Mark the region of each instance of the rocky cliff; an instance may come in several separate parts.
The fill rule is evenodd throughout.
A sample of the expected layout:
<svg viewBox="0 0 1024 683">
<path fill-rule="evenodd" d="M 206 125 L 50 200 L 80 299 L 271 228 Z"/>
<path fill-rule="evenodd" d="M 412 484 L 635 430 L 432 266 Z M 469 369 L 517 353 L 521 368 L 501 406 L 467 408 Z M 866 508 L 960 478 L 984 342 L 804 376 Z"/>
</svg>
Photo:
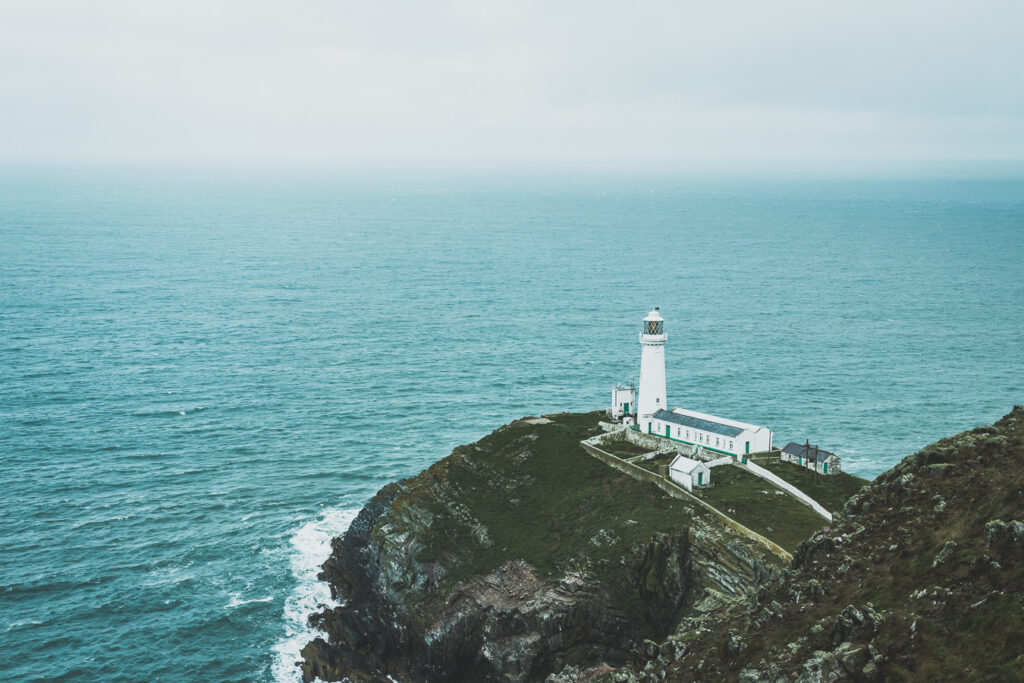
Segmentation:
<svg viewBox="0 0 1024 683">
<path fill-rule="evenodd" d="M 648 661 L 596 677 L 602 681 L 688 680 L 793 681 L 897 681 L 1024 680 L 1024 408 L 1018 406 L 995 425 L 978 428 L 935 443 L 910 456 L 849 499 L 839 523 L 812 536 L 798 548 L 791 567 L 761 585 L 750 598 L 728 604 L 723 610 L 687 619 L 652 652 Z"/>
<path fill-rule="evenodd" d="M 839 521 L 826 529 L 810 529 L 788 568 L 684 502 L 665 498 L 656 487 L 631 480 L 583 454 L 577 442 L 596 432 L 596 415 L 563 415 L 550 420 L 522 420 L 452 454 L 418 476 L 382 489 L 335 546 L 321 576 L 345 604 L 312 617 L 328 635 L 303 649 L 305 680 L 384 680 L 387 673 L 402 681 L 649 681 L 1024 680 L 1024 408 L 1017 407 L 1001 421 L 939 441 L 910 456 L 847 500 Z"/>
<path fill-rule="evenodd" d="M 519 420 L 456 452 L 417 476 L 382 489 L 335 544 L 321 575 L 344 605 L 312 616 L 328 637 L 311 642 L 302 652 L 304 680 L 384 680 L 387 674 L 404 681 L 541 681 L 550 675 L 584 669 L 595 674 L 638 661 L 686 615 L 700 614 L 748 596 L 782 569 L 760 546 L 733 534 L 702 508 L 669 498 L 654 486 L 637 482 L 584 454 L 578 441 L 596 433 L 599 413 Z"/>
</svg>

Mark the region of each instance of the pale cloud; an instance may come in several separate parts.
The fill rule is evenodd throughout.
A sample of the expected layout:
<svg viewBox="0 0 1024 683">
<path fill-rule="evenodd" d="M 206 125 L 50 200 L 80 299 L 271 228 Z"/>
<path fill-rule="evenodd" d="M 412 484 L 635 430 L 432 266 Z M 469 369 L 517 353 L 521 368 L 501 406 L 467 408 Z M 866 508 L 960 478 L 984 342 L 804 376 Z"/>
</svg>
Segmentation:
<svg viewBox="0 0 1024 683">
<path fill-rule="evenodd" d="M 644 163 L 712 159 L 1024 159 L 1024 4 L 989 0 L 969 3 L 907 1 L 852 3 L 809 1 L 689 3 L 515 2 L 227 2 L 47 1 L 0 3 L 0 161 L 313 160 L 331 162 L 587 161 Z"/>
</svg>

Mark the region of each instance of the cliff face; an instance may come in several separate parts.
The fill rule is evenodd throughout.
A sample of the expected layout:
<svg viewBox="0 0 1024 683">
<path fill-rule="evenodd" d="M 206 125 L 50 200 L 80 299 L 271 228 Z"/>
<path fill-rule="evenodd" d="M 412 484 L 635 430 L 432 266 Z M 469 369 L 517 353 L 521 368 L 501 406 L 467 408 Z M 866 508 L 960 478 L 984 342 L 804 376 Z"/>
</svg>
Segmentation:
<svg viewBox="0 0 1024 683">
<path fill-rule="evenodd" d="M 345 535 L 336 540 L 321 575 L 344 605 L 312 616 L 329 638 L 315 640 L 302 651 L 304 680 L 383 680 L 386 673 L 405 681 L 544 680 L 549 674 L 586 668 L 593 674 L 637 661 L 673 628 L 682 614 L 695 614 L 747 596 L 780 570 L 760 547 L 730 533 L 699 507 L 667 498 L 655 487 L 634 481 L 594 460 L 579 448 L 578 441 L 595 433 L 598 414 L 557 416 L 551 420 L 521 420 L 455 452 L 416 477 L 383 488 L 361 512 Z"/>
<path fill-rule="evenodd" d="M 597 678 L 604 681 L 667 680 L 816 681 L 859 680 L 1024 680 L 1024 422 L 1024 408 L 1019 406 L 993 426 L 981 427 L 938 442 L 910 456 L 846 501 L 841 522 L 805 541 L 795 553 L 792 567 L 764 583 L 752 597 L 695 619 L 687 619 L 643 662 Z"/>
</svg>

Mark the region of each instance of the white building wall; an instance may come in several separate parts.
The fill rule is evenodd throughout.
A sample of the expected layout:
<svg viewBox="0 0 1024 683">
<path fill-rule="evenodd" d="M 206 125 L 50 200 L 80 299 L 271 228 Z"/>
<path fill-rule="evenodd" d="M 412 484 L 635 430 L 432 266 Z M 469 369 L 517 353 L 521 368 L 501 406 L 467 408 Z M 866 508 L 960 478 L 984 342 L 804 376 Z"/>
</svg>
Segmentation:
<svg viewBox="0 0 1024 683">
<path fill-rule="evenodd" d="M 755 431 L 746 430 L 736 437 L 739 447 L 737 454 L 743 454 L 767 451 L 771 448 L 772 438 L 772 432 L 764 426 Z M 749 451 L 746 445 L 749 441 Z"/>
<path fill-rule="evenodd" d="M 642 431 L 647 431 L 652 415 L 660 409 L 668 409 L 666 392 L 665 349 L 668 337 L 664 332 L 664 321 L 656 308 L 644 318 L 645 330 L 648 322 L 660 324 L 661 334 L 645 334 L 643 330 L 638 337 L 642 347 L 640 376 L 637 399 L 637 422 Z"/>
<path fill-rule="evenodd" d="M 689 474 L 675 470 L 670 470 L 669 475 L 670 480 L 681 486 L 688 491 L 692 493 L 693 487 L 692 480 Z"/>
<path fill-rule="evenodd" d="M 612 417 L 621 417 L 625 414 L 635 412 L 636 410 L 635 395 L 635 389 L 628 387 L 614 387 L 612 394 Z"/>
<path fill-rule="evenodd" d="M 667 409 L 665 366 L 665 344 L 650 344 L 644 343 L 642 349 L 641 372 L 637 398 L 637 406 L 638 422 L 643 428 L 650 420 L 650 416 L 661 409 Z"/>
<path fill-rule="evenodd" d="M 686 472 L 679 470 L 670 468 L 669 473 L 670 480 L 681 486 L 691 493 L 695 485 L 709 485 L 711 480 L 710 477 L 710 469 L 703 464 L 701 464 L 690 472 Z"/>
<path fill-rule="evenodd" d="M 771 431 L 761 427 L 757 432 L 745 431 L 734 437 L 727 436 L 659 420 L 653 419 L 648 421 L 650 429 L 643 428 L 643 431 L 664 437 L 665 436 L 691 444 L 742 457 L 746 452 L 746 442 L 750 442 L 750 453 L 768 450 L 771 442 Z M 666 435 L 666 426 L 669 430 Z"/>
</svg>

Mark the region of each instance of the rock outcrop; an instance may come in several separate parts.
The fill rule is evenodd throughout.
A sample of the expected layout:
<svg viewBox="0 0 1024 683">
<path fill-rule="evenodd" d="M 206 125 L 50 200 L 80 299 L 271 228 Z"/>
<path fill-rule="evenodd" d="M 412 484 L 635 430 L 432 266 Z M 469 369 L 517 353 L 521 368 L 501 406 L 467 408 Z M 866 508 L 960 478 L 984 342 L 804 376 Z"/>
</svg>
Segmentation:
<svg viewBox="0 0 1024 683">
<path fill-rule="evenodd" d="M 578 441 L 594 433 L 597 415 L 518 421 L 455 453 L 414 478 L 383 488 L 334 547 L 321 575 L 344 605 L 312 617 L 327 635 L 303 649 L 304 679 L 435 681 L 549 681 L 553 683 L 650 681 L 743 681 L 1024 680 L 1024 408 L 1017 407 L 1001 421 L 935 443 L 910 456 L 851 497 L 832 527 L 809 531 L 788 568 L 684 502 L 665 499 L 656 488 L 627 478 L 580 452 Z"/>
<path fill-rule="evenodd" d="M 577 443 L 595 432 L 598 414 L 517 421 L 473 445 L 463 447 L 414 478 L 385 487 L 365 506 L 344 536 L 336 540 L 321 575 L 344 605 L 312 616 L 312 621 L 328 635 L 305 646 L 302 665 L 304 680 L 385 680 L 386 674 L 403 681 L 543 681 L 551 674 L 565 681 L 645 659 L 683 615 L 746 596 L 779 570 L 778 562 L 757 545 L 735 535 L 700 508 L 667 498 L 655 487 L 632 480 L 587 456 Z"/>
<path fill-rule="evenodd" d="M 791 567 L 760 586 L 755 595 L 698 619 L 685 619 L 665 643 L 683 643 L 670 649 L 670 657 L 660 656 L 595 677 L 596 681 L 688 680 L 725 680 L 786 682 L 916 680 L 1024 680 L 1024 564 L 1024 408 L 1019 406 L 995 425 L 978 428 L 938 442 L 910 456 L 849 499 L 838 524 L 811 537 L 798 548 Z"/>
</svg>

